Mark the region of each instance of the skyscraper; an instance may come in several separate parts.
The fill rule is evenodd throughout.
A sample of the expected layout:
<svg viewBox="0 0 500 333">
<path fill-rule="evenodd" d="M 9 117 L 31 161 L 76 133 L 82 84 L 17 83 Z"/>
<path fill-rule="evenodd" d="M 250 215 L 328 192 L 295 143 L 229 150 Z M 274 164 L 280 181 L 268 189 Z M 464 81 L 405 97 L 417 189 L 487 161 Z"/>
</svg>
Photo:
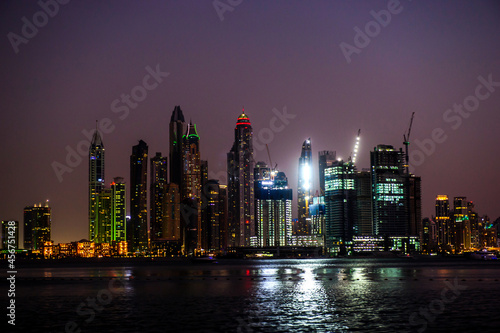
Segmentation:
<svg viewBox="0 0 500 333">
<path fill-rule="evenodd" d="M 200 160 L 200 183 L 201 181 L 200 199 L 201 229 L 201 234 L 199 237 L 201 241 L 201 248 L 205 249 L 209 249 L 210 237 L 209 232 L 210 224 L 207 211 L 209 203 L 209 193 L 208 164 L 208 160 Z"/>
<path fill-rule="evenodd" d="M 402 150 L 395 150 L 393 146 L 387 145 L 378 145 L 371 153 L 371 166 L 373 197 L 373 206 L 374 230 L 376 235 L 385 236 L 408 236 L 410 231 L 409 227 L 408 190 L 406 175 L 404 166 L 405 156 Z"/>
<path fill-rule="evenodd" d="M 310 138 L 304 141 L 302 146 L 301 155 L 299 159 L 298 182 L 297 200 L 298 206 L 298 230 L 299 234 L 309 234 L 309 227 L 310 221 L 308 220 L 309 216 L 309 211 L 308 206 L 311 199 L 312 181 L 312 158 L 311 141 Z"/>
<path fill-rule="evenodd" d="M 340 160 L 333 163 L 333 165 L 325 169 L 325 246 L 330 249 L 329 252 L 339 252 L 344 253 L 346 250 L 346 244 L 353 239 L 355 229 L 356 207 L 355 169 L 353 163 Z"/>
<path fill-rule="evenodd" d="M 188 198 L 193 199 L 200 198 L 201 190 L 201 170 L 200 147 L 200 138 L 196 130 L 196 126 L 190 122 L 183 138 L 182 161 L 182 187 L 181 189 L 182 199 Z"/>
<path fill-rule="evenodd" d="M 111 243 L 113 236 L 113 214 L 112 193 L 111 188 L 106 188 L 101 191 L 98 196 L 98 204 L 97 225 L 95 239 L 95 243 Z"/>
<path fill-rule="evenodd" d="M 370 171 L 360 171 L 355 173 L 356 202 L 356 221 L 354 226 L 355 228 L 355 235 L 364 236 L 374 235 L 373 227 L 372 200 L 372 196 L 371 175 Z"/>
<path fill-rule="evenodd" d="M 40 204 L 24 208 L 24 248 L 28 250 L 38 250 L 42 248 L 45 242 L 49 242 L 51 238 L 51 209 L 47 201 L 44 207 Z"/>
<path fill-rule="evenodd" d="M 225 234 L 225 230 L 227 217 L 227 205 L 225 202 L 226 197 L 225 193 L 226 185 L 220 185 L 218 180 L 211 179 L 207 181 L 205 193 L 207 204 L 204 210 L 204 216 L 206 223 L 207 244 L 205 246 L 206 249 L 212 251 L 222 251 L 224 243 L 223 238 Z"/>
<path fill-rule="evenodd" d="M 170 168 L 170 183 L 174 183 L 181 186 L 182 178 L 182 169 L 183 165 L 182 160 L 182 140 L 185 130 L 185 122 L 181 107 L 176 105 L 172 113 L 169 128 L 169 140 L 170 148 L 169 152 Z"/>
<path fill-rule="evenodd" d="M 454 229 L 453 235 L 454 237 L 453 242 L 455 253 L 459 253 L 466 249 L 470 249 L 470 224 L 468 214 L 468 205 L 466 197 L 455 197 L 454 200 L 453 221 Z"/>
<path fill-rule="evenodd" d="M 255 195 L 256 209 L 256 215 L 257 245 L 261 247 L 274 246 L 286 246 L 291 245 L 292 227 L 292 209 L 291 205 L 292 199 L 292 189 L 288 189 L 288 182 L 286 176 L 283 172 L 279 172 L 273 171 L 271 178 L 259 181 Z M 259 168 L 255 168 L 256 173 L 261 171 L 266 168 L 259 161 Z"/>
<path fill-rule="evenodd" d="M 325 229 L 325 196 L 316 196 L 312 198 L 312 202 L 309 206 L 309 214 L 311 218 L 311 235 L 324 237 Z"/>
<path fill-rule="evenodd" d="M 201 222 L 201 171 L 200 148 L 200 138 L 196 130 L 196 126 L 190 122 L 182 141 L 182 175 L 181 198 L 181 203 L 183 206 L 181 209 L 181 217 L 186 230 L 186 246 L 189 252 L 198 249 L 202 249 L 202 238 L 203 232 Z"/>
<path fill-rule="evenodd" d="M 333 165 L 333 162 L 337 161 L 336 160 L 336 152 L 334 151 L 321 151 L 317 154 L 319 155 L 318 161 L 319 167 L 319 177 L 320 195 L 323 196 L 325 192 L 325 181 L 324 170 L 328 167 Z"/>
<path fill-rule="evenodd" d="M 162 157 L 158 151 L 155 156 L 151 158 L 150 177 L 150 236 L 152 241 L 154 241 L 163 238 L 162 230 L 163 228 L 163 206 L 166 187 L 168 182 L 167 175 L 167 157 Z"/>
<path fill-rule="evenodd" d="M 406 174 L 408 185 L 407 184 L 408 196 L 408 205 L 409 227 L 409 235 L 414 236 L 418 236 L 421 241 L 423 238 L 423 230 L 421 210 L 421 178 L 412 174 Z"/>
<path fill-rule="evenodd" d="M 102 139 L 97 129 L 95 130 L 89 150 L 89 209 L 88 213 L 89 223 L 89 241 L 96 241 L 98 206 L 98 196 L 104 188 L 105 174 L 105 151 Z"/>
<path fill-rule="evenodd" d="M 148 145 L 141 139 L 139 143 L 132 148 L 132 154 L 130 158 L 130 211 L 131 217 L 130 226 L 131 230 L 127 230 L 127 236 L 130 248 L 132 252 L 143 252 L 147 250 L 148 246 L 147 213 L 148 208 L 147 203 L 147 175 L 148 153 Z"/>
<path fill-rule="evenodd" d="M 115 177 L 113 183 L 111 183 L 112 217 L 112 236 L 111 241 L 121 242 L 127 240 L 126 233 L 126 187 L 124 181 L 122 177 Z"/>
<path fill-rule="evenodd" d="M 184 232 L 181 228 L 180 196 L 179 186 L 176 183 L 166 184 L 164 199 L 163 197 L 163 216 L 161 233 L 162 237 L 162 240 L 168 241 L 172 241 L 181 242 L 183 239 Z"/>
<path fill-rule="evenodd" d="M 250 237 L 255 236 L 254 187 L 254 165 L 251 122 L 248 117 L 243 111 L 237 120 L 235 130 L 235 137 L 233 145 L 227 156 L 228 186 L 228 211 L 229 216 L 228 235 L 228 246 L 232 247 L 247 246 L 251 246 Z"/>
<path fill-rule="evenodd" d="M 228 190 L 227 185 L 219 184 L 219 217 L 220 239 L 220 248 L 221 252 L 226 252 L 228 245 Z"/>
<path fill-rule="evenodd" d="M 482 225 L 480 224 L 480 220 L 478 214 L 475 210 L 475 206 L 473 202 L 469 201 L 467 204 L 468 210 L 468 215 L 470 224 L 471 240 L 471 247 L 474 248 L 479 249 L 481 246 L 481 237 Z"/>
<path fill-rule="evenodd" d="M 441 251 L 450 251 L 453 227 L 450 221 L 450 209 L 448 196 L 444 195 L 437 195 L 435 202 L 435 206 L 437 237 L 437 245 Z"/>
<path fill-rule="evenodd" d="M 96 228 L 95 243 L 111 243 L 114 241 L 126 241 L 125 218 L 126 220 L 125 191 L 125 185 L 122 177 L 115 177 L 113 182 L 110 188 L 106 188 L 101 191 L 98 196 L 98 211 L 96 223 Z"/>
</svg>

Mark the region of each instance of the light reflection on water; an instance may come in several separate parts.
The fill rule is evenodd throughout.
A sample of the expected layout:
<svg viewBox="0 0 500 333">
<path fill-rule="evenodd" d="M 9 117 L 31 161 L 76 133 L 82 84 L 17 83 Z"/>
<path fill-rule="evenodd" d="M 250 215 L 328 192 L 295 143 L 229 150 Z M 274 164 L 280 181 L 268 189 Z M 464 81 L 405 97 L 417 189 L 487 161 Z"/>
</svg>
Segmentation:
<svg viewBox="0 0 500 333">
<path fill-rule="evenodd" d="M 466 262 L 440 264 L 389 260 L 320 260 L 305 260 L 221 261 L 217 264 L 153 265 L 118 267 L 31 268 L 20 271 L 19 278 L 44 277 L 45 281 L 19 281 L 17 295 L 20 328 L 32 332 L 38 332 L 29 323 L 35 319 L 41 330 L 64 331 L 64 325 L 69 321 L 76 321 L 85 332 L 117 331 L 124 332 L 367 332 L 410 332 L 418 329 L 409 325 L 409 315 L 439 298 L 447 279 L 459 278 L 466 280 L 467 290 L 429 325 L 429 331 L 462 331 L 466 328 L 488 332 L 489 327 L 462 314 L 475 315 L 473 304 L 479 312 L 493 327 L 492 318 L 496 318 L 494 307 L 481 306 L 481 304 L 495 304 L 500 298 L 500 282 L 495 282 L 500 276 L 500 265 Z M 124 285 L 91 323 L 87 323 L 75 311 L 80 303 L 106 289 L 110 278 L 119 279 Z"/>
</svg>

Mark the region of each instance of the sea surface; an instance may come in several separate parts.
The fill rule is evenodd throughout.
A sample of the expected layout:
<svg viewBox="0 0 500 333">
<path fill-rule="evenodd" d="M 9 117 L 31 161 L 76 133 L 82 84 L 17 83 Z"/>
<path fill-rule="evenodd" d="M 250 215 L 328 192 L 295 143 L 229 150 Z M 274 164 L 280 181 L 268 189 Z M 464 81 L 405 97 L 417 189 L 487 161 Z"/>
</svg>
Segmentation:
<svg viewBox="0 0 500 333">
<path fill-rule="evenodd" d="M 16 328 L 2 324 L 2 332 L 299 332 L 500 332 L 500 261 L 448 260 L 399 259 L 319 259 L 219 260 L 215 263 L 200 263 L 192 261 L 103 264 L 59 264 L 49 267 L 24 265 L 18 271 L 16 278 Z M 4 310 L 7 303 L 6 269 L 0 273 L 2 280 L 0 284 Z"/>
</svg>

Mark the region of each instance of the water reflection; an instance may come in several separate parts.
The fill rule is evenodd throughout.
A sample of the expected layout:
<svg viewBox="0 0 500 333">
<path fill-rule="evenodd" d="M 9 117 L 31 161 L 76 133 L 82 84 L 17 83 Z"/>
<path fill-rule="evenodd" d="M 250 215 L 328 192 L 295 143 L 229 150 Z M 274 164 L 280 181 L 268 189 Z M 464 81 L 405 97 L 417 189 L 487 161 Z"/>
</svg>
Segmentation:
<svg viewBox="0 0 500 333">
<path fill-rule="evenodd" d="M 248 299 L 249 303 L 245 311 L 252 320 L 246 320 L 246 327 L 239 327 L 240 331 L 254 329 L 255 331 L 278 332 L 341 332 L 347 330 L 346 326 L 339 321 L 338 316 L 335 310 L 336 304 L 332 303 L 326 292 L 324 282 L 319 279 L 317 271 L 322 269 L 316 264 L 301 264 L 294 267 L 279 267 L 261 267 L 259 276 L 267 279 L 260 279 L 253 287 Z"/>
</svg>

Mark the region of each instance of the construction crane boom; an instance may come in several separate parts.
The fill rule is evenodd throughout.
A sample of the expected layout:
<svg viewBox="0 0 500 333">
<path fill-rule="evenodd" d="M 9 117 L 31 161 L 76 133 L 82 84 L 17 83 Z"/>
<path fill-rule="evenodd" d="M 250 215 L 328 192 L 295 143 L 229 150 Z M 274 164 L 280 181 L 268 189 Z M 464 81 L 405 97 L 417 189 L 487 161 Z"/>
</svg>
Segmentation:
<svg viewBox="0 0 500 333">
<path fill-rule="evenodd" d="M 403 136 L 404 136 L 404 140 L 403 144 L 405 145 L 405 170 L 407 174 L 409 171 L 409 158 L 408 147 L 410 143 L 409 141 L 410 139 L 411 130 L 415 112 L 412 112 L 412 113 L 408 130 Z"/>
<path fill-rule="evenodd" d="M 352 159 L 352 163 L 355 164 L 358 150 L 360 137 L 360 133 L 361 129 L 358 129 L 357 138 L 356 136 L 356 141 L 354 149 L 354 155 L 351 151 Z M 349 160 L 351 160 L 351 157 L 349 157 Z"/>
<path fill-rule="evenodd" d="M 271 171 L 274 171 L 276 169 L 277 165 L 273 167 L 272 161 L 271 158 L 270 151 L 267 143 L 266 146 L 266 147 L 269 160 Z"/>
</svg>

